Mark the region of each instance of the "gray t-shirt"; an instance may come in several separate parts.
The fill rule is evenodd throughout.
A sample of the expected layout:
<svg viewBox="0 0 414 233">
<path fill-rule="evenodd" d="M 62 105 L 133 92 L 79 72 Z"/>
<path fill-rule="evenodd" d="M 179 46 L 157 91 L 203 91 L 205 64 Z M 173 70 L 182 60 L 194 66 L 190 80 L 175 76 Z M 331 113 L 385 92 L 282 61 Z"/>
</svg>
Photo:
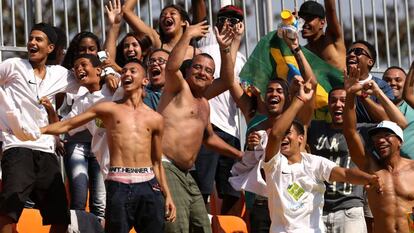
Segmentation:
<svg viewBox="0 0 414 233">
<path fill-rule="evenodd" d="M 330 127 L 330 124 L 324 121 L 312 121 L 310 128 L 309 127 L 307 142 L 310 148 L 312 154 L 318 155 L 326 158 L 336 163 L 338 166 L 346 168 L 352 168 L 357 166 L 352 161 L 348 151 L 346 141 L 341 129 L 334 129 Z M 333 212 L 354 207 L 363 207 L 363 186 L 339 182 L 332 182 L 331 184 L 326 182 L 325 202 L 324 207 L 324 213 Z M 363 135 L 367 135 L 367 130 L 373 125 L 363 123 L 357 126 L 359 132 Z"/>
</svg>

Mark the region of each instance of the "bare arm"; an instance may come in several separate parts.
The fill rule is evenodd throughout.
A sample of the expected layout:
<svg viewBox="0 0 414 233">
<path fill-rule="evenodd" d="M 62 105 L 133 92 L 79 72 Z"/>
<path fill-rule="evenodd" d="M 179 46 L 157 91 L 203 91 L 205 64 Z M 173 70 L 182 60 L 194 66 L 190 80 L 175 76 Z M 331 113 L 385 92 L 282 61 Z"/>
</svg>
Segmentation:
<svg viewBox="0 0 414 233">
<path fill-rule="evenodd" d="M 406 77 L 406 78 L 403 90 L 403 98 L 413 109 L 414 107 L 414 60 L 411 65 L 410 69 Z"/>
<path fill-rule="evenodd" d="M 214 132 L 211 123 L 209 123 L 206 130 L 206 134 L 203 143 L 206 147 L 230 158 L 240 159 L 242 156 L 242 152 L 239 150 L 228 144 L 223 140 L 215 133 Z"/>
<path fill-rule="evenodd" d="M 365 84 L 364 83 L 364 88 L 367 88 L 366 92 L 370 94 L 372 89 L 372 94 L 374 94 L 380 102 L 383 109 L 390 120 L 396 123 L 403 129 L 407 127 L 408 123 L 407 124 L 407 120 L 405 117 L 395 104 L 386 96 L 384 92 L 380 89 L 375 81 L 372 80 Z"/>
<path fill-rule="evenodd" d="M 372 175 L 362 171 L 358 168 L 354 168 L 348 169 L 340 167 L 336 167 L 332 169 L 330 176 L 329 181 L 344 182 L 360 185 L 367 185 L 375 187 L 377 190 L 377 192 L 382 192 L 383 183 L 381 179 L 376 175 Z"/>
<path fill-rule="evenodd" d="M 285 42 L 291 50 L 296 60 L 301 74 L 304 82 L 309 82 L 314 90 L 314 95 L 310 102 L 304 106 L 302 110 L 299 113 L 297 117 L 305 126 L 306 129 L 309 125 L 312 119 L 313 114 L 315 107 L 315 97 L 317 85 L 318 85 L 316 77 L 311 67 L 303 53 L 301 49 L 299 44 L 298 35 L 296 35 L 296 38 L 292 40 L 287 37 L 286 30 L 283 33 L 283 38 Z"/>
<path fill-rule="evenodd" d="M 153 165 L 155 175 L 160 185 L 164 195 L 165 199 L 166 220 L 174 223 L 176 216 L 176 208 L 173 202 L 171 194 L 168 186 L 164 168 L 161 161 L 162 155 L 162 148 L 161 144 L 163 132 L 163 126 L 164 124 L 163 119 L 160 115 L 156 118 L 154 118 L 154 125 L 157 127 L 153 131 L 152 137 L 151 150 L 151 157 Z"/>
<path fill-rule="evenodd" d="M 122 8 L 123 14 L 124 12 L 123 16 L 126 21 L 136 33 L 140 36 L 148 36 L 151 41 L 152 45 L 156 48 L 160 48 L 161 46 L 161 41 L 159 37 L 159 34 L 154 29 L 149 26 L 139 17 L 134 13 L 134 9 L 137 3 L 137 0 L 126 0 Z"/>
<path fill-rule="evenodd" d="M 305 88 L 303 84 L 301 84 L 299 92 L 292 101 L 291 105 L 290 105 L 286 111 L 281 114 L 281 116 L 274 121 L 272 128 L 268 136 L 268 140 L 265 152 L 265 162 L 267 162 L 273 158 L 276 153 L 280 151 L 280 145 L 281 141 L 285 135 L 287 130 L 290 128 L 293 121 L 295 117 L 304 104 L 305 104 L 312 98 L 313 92 L 312 88 L 307 88 L 305 93 Z"/>
<path fill-rule="evenodd" d="M 374 121 L 375 122 L 379 122 L 383 120 L 387 120 L 389 119 L 387 114 L 383 107 L 384 106 L 382 106 L 371 99 L 369 98 L 362 98 L 361 101 L 368 113 L 372 118 Z"/>
<path fill-rule="evenodd" d="M 44 134 L 51 134 L 56 135 L 60 134 L 65 133 L 86 123 L 98 116 L 98 112 L 99 112 L 109 107 L 107 103 L 99 103 L 93 106 L 83 113 L 76 116 L 68 119 L 64 121 L 57 122 L 41 128 L 41 133 Z"/>
<path fill-rule="evenodd" d="M 114 61 L 116 60 L 116 42 L 118 38 L 120 31 L 122 16 L 121 4 L 120 0 L 112 0 L 114 1 L 109 1 L 109 5 L 105 5 L 106 12 L 108 17 L 109 24 L 109 28 L 107 32 L 106 41 L 105 39 L 104 47 L 107 52 Z"/>
<path fill-rule="evenodd" d="M 198 23 L 204 20 L 206 20 L 207 16 L 207 11 L 206 7 L 205 0 L 192 0 L 192 5 L 193 19 L 193 23 Z"/>
<path fill-rule="evenodd" d="M 340 23 L 339 22 L 336 12 L 336 6 L 335 4 L 336 0 L 325 0 L 324 2 L 326 14 L 327 27 L 326 30 L 327 35 L 335 42 L 342 42 L 343 45 L 343 36 Z"/>
<path fill-rule="evenodd" d="M 357 122 L 356 117 L 356 103 L 355 105 L 356 92 L 361 91 L 362 87 L 358 82 L 359 70 L 351 67 L 349 77 L 344 70 L 344 82 L 346 93 L 346 98 L 344 110 L 343 115 L 343 132 L 346 139 L 347 144 L 350 156 L 352 160 L 359 168 L 363 170 L 366 168 L 367 162 L 363 143 L 357 131 L 356 126 Z"/>
<path fill-rule="evenodd" d="M 218 32 L 218 29 L 216 27 L 215 29 L 217 41 L 218 41 L 220 50 L 221 63 L 220 78 L 214 79 L 212 85 L 209 86 L 204 95 L 208 100 L 218 95 L 231 88 L 233 84 L 234 78 L 234 62 L 232 58 L 231 52 L 231 48 L 235 34 L 235 29 L 230 27 L 227 22 L 223 27 L 221 32 Z"/>
<path fill-rule="evenodd" d="M 182 35 L 180 39 L 171 52 L 165 68 L 166 74 L 166 80 L 163 92 L 177 93 L 182 90 L 185 81 L 182 74 L 179 69 L 182 64 L 186 54 L 186 50 L 192 38 L 195 38 L 203 36 L 208 32 L 208 25 L 205 25 L 205 21 L 194 25 L 190 25 L 187 21 L 187 28 L 183 35 Z"/>
</svg>

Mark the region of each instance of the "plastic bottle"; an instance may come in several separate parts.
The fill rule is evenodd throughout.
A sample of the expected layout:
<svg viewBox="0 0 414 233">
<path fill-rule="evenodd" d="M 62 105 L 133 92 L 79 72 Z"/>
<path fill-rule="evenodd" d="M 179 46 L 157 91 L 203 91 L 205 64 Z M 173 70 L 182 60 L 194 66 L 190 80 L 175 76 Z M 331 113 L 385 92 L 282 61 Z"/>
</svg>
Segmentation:
<svg viewBox="0 0 414 233">
<path fill-rule="evenodd" d="M 281 22 L 278 26 L 277 31 L 278 36 L 283 39 L 283 31 L 287 31 L 287 37 L 290 39 L 295 39 L 297 35 L 303 24 L 299 21 L 301 20 L 297 20 L 290 10 L 282 10 L 280 14 L 281 18 Z"/>
</svg>

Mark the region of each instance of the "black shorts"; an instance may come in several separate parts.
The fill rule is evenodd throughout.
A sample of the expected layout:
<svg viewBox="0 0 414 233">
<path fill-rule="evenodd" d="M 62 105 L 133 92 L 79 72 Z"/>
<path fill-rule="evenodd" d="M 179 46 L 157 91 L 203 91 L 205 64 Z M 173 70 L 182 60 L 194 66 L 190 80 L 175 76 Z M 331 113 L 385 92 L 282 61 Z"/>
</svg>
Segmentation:
<svg viewBox="0 0 414 233">
<path fill-rule="evenodd" d="M 0 193 L 0 214 L 9 216 L 17 223 L 22 211 L 25 203 L 29 198 L 34 201 L 39 209 L 42 216 L 44 225 L 53 224 L 70 224 L 70 215 L 69 213 L 65 187 L 62 178 L 59 164 L 55 154 L 48 153 L 29 149 L 27 148 L 18 147 L 5 150 L 1 161 L 2 175 L 2 190 Z"/>
</svg>

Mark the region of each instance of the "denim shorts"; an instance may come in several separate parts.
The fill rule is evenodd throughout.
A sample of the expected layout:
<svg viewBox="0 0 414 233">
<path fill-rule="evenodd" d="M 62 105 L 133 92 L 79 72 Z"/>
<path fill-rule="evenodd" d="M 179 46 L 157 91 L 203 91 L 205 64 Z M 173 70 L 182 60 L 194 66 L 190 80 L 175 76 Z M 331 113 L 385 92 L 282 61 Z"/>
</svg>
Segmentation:
<svg viewBox="0 0 414 233">
<path fill-rule="evenodd" d="M 158 182 L 155 178 L 149 181 L 140 183 L 126 184 L 120 182 L 109 180 L 105 180 L 107 195 L 107 201 L 105 219 L 106 219 L 105 230 L 110 233 L 128 233 L 133 226 L 137 232 L 144 233 L 160 233 L 164 232 L 165 212 L 165 202 Z"/>
</svg>

